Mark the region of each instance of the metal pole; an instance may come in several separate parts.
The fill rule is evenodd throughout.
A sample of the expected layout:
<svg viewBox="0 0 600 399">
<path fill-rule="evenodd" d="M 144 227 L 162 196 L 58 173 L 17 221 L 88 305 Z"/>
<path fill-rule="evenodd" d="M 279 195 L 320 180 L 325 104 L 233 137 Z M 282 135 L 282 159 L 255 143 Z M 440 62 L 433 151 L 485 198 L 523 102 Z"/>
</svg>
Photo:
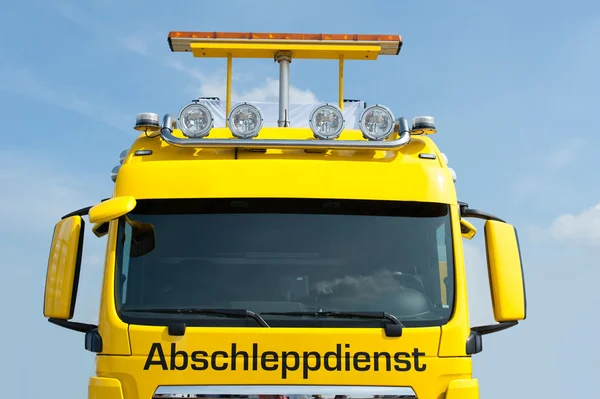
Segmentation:
<svg viewBox="0 0 600 399">
<path fill-rule="evenodd" d="M 291 53 L 285 52 L 281 52 L 276 55 L 276 60 L 280 66 L 279 93 L 279 112 L 278 127 L 288 127 L 289 125 L 289 75 L 289 68 L 291 61 Z"/>
<path fill-rule="evenodd" d="M 342 111 L 343 110 L 344 104 L 344 56 L 340 54 L 339 61 L 339 107 Z"/>
<path fill-rule="evenodd" d="M 231 77 L 232 79 L 231 72 L 232 72 L 231 67 L 231 53 L 227 53 L 227 89 L 225 95 L 225 125 L 226 127 L 228 123 L 227 119 L 229 116 L 229 112 L 231 109 Z"/>
<path fill-rule="evenodd" d="M 227 128 L 228 122 L 228 118 L 231 107 L 231 92 L 232 86 L 231 88 L 232 80 L 232 54 L 228 52 L 227 57 L 227 70 L 226 93 L 226 109 L 225 122 Z"/>
</svg>

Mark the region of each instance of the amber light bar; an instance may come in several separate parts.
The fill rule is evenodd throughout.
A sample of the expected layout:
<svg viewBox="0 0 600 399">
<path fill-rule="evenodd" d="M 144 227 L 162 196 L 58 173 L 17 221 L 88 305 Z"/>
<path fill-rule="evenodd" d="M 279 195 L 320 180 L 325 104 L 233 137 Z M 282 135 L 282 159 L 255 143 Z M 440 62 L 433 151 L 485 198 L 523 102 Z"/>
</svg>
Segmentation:
<svg viewBox="0 0 600 399">
<path fill-rule="evenodd" d="M 230 42 L 236 43 L 252 41 L 256 43 L 301 44 L 326 45 L 330 46 L 335 45 L 375 45 L 380 47 L 379 55 L 398 55 L 402 45 L 402 39 L 400 35 L 351 34 L 328 34 L 320 33 L 314 34 L 292 33 L 266 33 L 244 32 L 181 32 L 175 31 L 169 33 L 168 40 L 171 51 L 176 52 L 191 52 L 191 43 Z"/>
</svg>

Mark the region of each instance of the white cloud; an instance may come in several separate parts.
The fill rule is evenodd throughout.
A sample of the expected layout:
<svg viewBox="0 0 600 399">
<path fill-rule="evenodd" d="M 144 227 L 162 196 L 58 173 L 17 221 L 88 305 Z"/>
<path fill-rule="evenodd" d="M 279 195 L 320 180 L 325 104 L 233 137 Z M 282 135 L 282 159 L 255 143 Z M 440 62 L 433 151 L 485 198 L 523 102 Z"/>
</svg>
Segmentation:
<svg viewBox="0 0 600 399">
<path fill-rule="evenodd" d="M 549 237 L 555 240 L 562 241 L 577 241 L 592 246 L 600 247 L 600 202 L 595 205 L 584 210 L 578 214 L 563 214 L 557 217 L 546 229 L 535 227 L 530 230 L 530 234 L 538 241 Z"/>
<path fill-rule="evenodd" d="M 470 325 L 478 325 L 491 324 L 495 323 L 493 316 L 493 311 L 490 294 L 485 247 L 471 242 L 463 244 L 467 282 L 470 317 Z"/>
<path fill-rule="evenodd" d="M 0 90 L 27 97 L 35 101 L 40 101 L 74 112 L 87 116 L 91 119 L 108 125 L 118 130 L 131 134 L 131 130 L 124 127 L 129 126 L 131 117 L 116 109 L 91 100 L 87 97 L 64 88 L 55 87 L 39 80 L 29 71 L 25 69 L 16 69 L 6 66 L 0 68 Z"/>
<path fill-rule="evenodd" d="M 225 72 L 219 73 L 206 74 L 195 68 L 189 68 L 179 61 L 170 59 L 165 63 L 169 67 L 183 73 L 197 81 L 199 86 L 196 94 L 203 97 L 218 97 L 222 99 L 226 98 L 226 77 Z M 266 102 L 277 101 L 279 96 L 279 80 L 268 77 L 263 82 L 263 83 L 243 91 L 239 91 L 232 87 L 231 97 L 233 101 L 249 101 Z M 318 98 L 313 92 L 307 89 L 303 90 L 290 84 L 289 95 L 291 103 L 315 103 L 319 102 Z M 232 77 L 232 86 L 235 86 L 235 82 L 240 82 L 240 76 L 235 74 Z"/>
<path fill-rule="evenodd" d="M 261 102 L 278 101 L 279 95 L 279 79 L 267 78 L 262 86 L 256 87 L 245 92 L 240 93 L 236 93 L 235 101 L 256 101 Z M 309 90 L 302 90 L 290 84 L 289 95 L 290 103 L 316 103 L 318 100 L 315 94 Z M 222 87 L 222 92 L 225 93 L 225 86 Z M 231 99 L 234 99 L 233 94 Z"/>
<path fill-rule="evenodd" d="M 232 101 L 245 101 L 268 102 L 278 101 L 279 95 L 279 80 L 271 78 L 266 78 L 263 84 L 245 91 L 239 92 L 232 88 Z M 203 79 L 200 83 L 200 96 L 226 98 L 226 79 L 213 78 L 211 79 Z M 290 84 L 289 97 L 291 103 L 315 103 L 319 102 L 315 94 L 308 90 L 302 90 Z"/>
</svg>

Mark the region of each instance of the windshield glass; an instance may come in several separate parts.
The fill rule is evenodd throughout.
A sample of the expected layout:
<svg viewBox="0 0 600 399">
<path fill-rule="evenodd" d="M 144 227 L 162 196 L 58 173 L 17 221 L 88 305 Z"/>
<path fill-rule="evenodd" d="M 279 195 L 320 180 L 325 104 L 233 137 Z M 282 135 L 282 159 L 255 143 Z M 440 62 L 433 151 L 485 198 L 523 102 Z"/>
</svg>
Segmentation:
<svg viewBox="0 0 600 399">
<path fill-rule="evenodd" d="M 278 199 L 169 199 L 165 200 L 140 200 L 134 210 L 120 220 L 117 246 L 116 289 L 117 308 L 121 318 L 128 323 L 162 325 L 171 320 L 183 320 L 190 326 L 259 326 L 254 318 L 234 318 L 209 313 L 160 311 L 172 309 L 246 309 L 261 315 L 271 327 L 375 327 L 390 322 L 386 320 L 295 315 L 268 315 L 273 312 L 360 311 L 384 311 L 396 316 L 406 327 L 440 325 L 446 323 L 451 315 L 453 296 L 453 258 L 449 206 L 444 204 L 365 200 Z"/>
</svg>

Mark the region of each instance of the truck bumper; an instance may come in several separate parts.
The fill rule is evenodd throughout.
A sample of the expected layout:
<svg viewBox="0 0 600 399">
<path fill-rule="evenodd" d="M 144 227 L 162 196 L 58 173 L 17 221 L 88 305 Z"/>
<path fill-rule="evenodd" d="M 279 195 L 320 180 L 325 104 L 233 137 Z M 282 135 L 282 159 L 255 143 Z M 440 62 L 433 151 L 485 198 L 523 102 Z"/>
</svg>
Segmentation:
<svg viewBox="0 0 600 399">
<path fill-rule="evenodd" d="M 109 378 L 93 377 L 89 379 L 88 394 L 88 399 L 124 399 L 122 386 L 119 380 L 114 378 Z M 477 379 L 465 379 L 463 380 L 454 380 L 449 383 L 448 388 L 446 392 L 445 399 L 479 399 L 479 387 Z M 429 399 L 427 398 L 417 397 L 420 399 Z M 127 398 L 130 399 L 141 399 L 139 398 Z"/>
<path fill-rule="evenodd" d="M 110 378 L 93 377 L 89 379 L 88 392 L 88 399 L 124 399 L 123 391 L 121 383 L 118 379 Z"/>
<path fill-rule="evenodd" d="M 477 379 L 467 379 L 465 380 L 454 380 L 449 383 L 447 392 L 446 393 L 445 399 L 479 399 L 479 387 Z"/>
</svg>

